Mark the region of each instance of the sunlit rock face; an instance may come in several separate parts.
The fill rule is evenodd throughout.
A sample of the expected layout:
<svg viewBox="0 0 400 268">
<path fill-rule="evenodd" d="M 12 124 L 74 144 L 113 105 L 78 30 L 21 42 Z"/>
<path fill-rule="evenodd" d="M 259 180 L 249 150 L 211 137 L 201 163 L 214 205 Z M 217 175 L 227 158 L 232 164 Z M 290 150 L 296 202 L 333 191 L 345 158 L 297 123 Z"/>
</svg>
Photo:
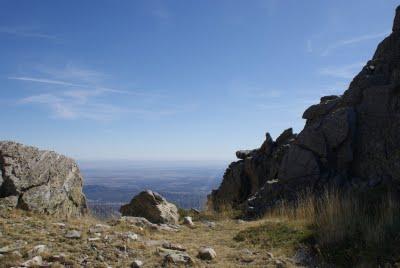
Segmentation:
<svg viewBox="0 0 400 268">
<path fill-rule="evenodd" d="M 148 220 L 153 223 L 177 224 L 179 220 L 179 216 L 177 207 L 173 204 L 169 202 L 163 197 L 159 194 L 149 190 L 145 190 L 147 191 L 143 191 L 134 197 L 129 204 L 124 205 L 119 209 L 123 216 L 127 216 L 142 217 Z"/>
<path fill-rule="evenodd" d="M 242 208 L 250 215 L 259 215 L 282 199 L 295 199 L 298 193 L 307 189 L 317 192 L 328 185 L 348 189 L 366 190 L 382 186 L 397 191 L 400 185 L 400 40 L 400 7 L 397 9 L 392 33 L 380 43 L 372 59 L 365 64 L 361 71 L 353 80 L 342 96 L 330 96 L 322 97 L 320 103 L 309 107 L 302 116 L 306 121 L 305 128 L 296 136 L 289 128 L 274 142 L 269 135 L 261 148 L 254 150 L 244 150 L 237 153 L 240 160 L 231 164 L 225 173 L 221 186 L 210 194 L 209 203 L 216 211 L 227 204 L 237 208 Z"/>
<path fill-rule="evenodd" d="M 53 215 L 78 216 L 85 214 L 87 210 L 85 197 L 82 192 L 83 179 L 81 175 L 78 167 L 74 160 L 50 151 L 43 151 L 31 146 L 25 146 L 21 144 L 13 142 L 0 142 L 0 207 L 9 209 L 18 208 L 34 212 Z"/>
</svg>

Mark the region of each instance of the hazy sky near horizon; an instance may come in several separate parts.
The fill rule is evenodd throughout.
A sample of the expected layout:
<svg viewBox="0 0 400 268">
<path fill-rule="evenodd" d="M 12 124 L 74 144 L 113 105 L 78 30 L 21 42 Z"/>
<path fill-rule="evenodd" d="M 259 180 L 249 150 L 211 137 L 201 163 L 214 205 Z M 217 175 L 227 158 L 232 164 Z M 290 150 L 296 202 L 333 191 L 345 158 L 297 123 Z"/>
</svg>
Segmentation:
<svg viewBox="0 0 400 268">
<path fill-rule="evenodd" d="M 275 137 L 290 126 L 297 132 L 303 128 L 302 112 L 324 95 L 341 94 L 347 87 L 351 79 L 372 56 L 378 43 L 390 33 L 395 9 L 400 1 L 386 0 L 339 0 L 335 1 L 261 0 L 248 1 L 228 0 L 196 1 L 190 0 L 152 1 L 56 1 L 0 0 L 0 87 L 2 112 L 0 116 L 0 140 L 13 140 L 47 149 L 52 149 L 78 159 L 207 160 L 233 160 L 235 150 L 256 148 L 262 143 L 267 131 Z"/>
</svg>

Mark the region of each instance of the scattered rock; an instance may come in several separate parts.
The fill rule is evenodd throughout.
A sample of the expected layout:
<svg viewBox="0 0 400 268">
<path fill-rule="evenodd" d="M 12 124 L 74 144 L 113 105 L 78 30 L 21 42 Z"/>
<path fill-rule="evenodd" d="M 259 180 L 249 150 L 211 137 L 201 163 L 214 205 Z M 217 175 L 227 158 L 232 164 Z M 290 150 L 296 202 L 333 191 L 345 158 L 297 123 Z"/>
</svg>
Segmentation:
<svg viewBox="0 0 400 268">
<path fill-rule="evenodd" d="M 143 266 L 143 262 L 139 260 L 134 260 L 131 265 L 131 268 L 141 268 Z"/>
<path fill-rule="evenodd" d="M 12 244 L 5 246 L 1 248 L 0 249 L 0 254 L 9 253 L 22 248 L 26 245 L 27 245 L 27 242 L 22 240 L 18 240 Z"/>
<path fill-rule="evenodd" d="M 34 258 L 32 257 L 40 255 L 42 254 L 49 251 L 48 250 L 48 249 L 46 245 L 38 245 L 36 246 L 32 249 L 29 251 L 28 250 L 28 255 L 30 258 Z"/>
<path fill-rule="evenodd" d="M 22 264 L 23 267 L 34 267 L 41 266 L 43 265 L 43 261 L 41 256 L 37 256 L 27 261 Z"/>
<path fill-rule="evenodd" d="M 89 233 L 93 234 L 96 233 L 102 233 L 106 231 L 110 230 L 111 226 L 103 224 L 97 224 L 93 227 L 89 228 Z"/>
<path fill-rule="evenodd" d="M 268 258 L 273 259 L 274 259 L 274 257 L 273 253 L 269 252 L 266 253 L 266 254 Z"/>
<path fill-rule="evenodd" d="M 52 223 L 53 225 L 61 228 L 65 228 L 66 226 L 66 224 L 65 223 L 61 223 L 57 222 L 58 223 Z"/>
<path fill-rule="evenodd" d="M 71 230 L 69 231 L 65 234 L 66 239 L 67 238 L 73 239 L 77 239 L 81 238 L 81 232 L 76 230 Z"/>
<path fill-rule="evenodd" d="M 192 227 L 194 226 L 194 224 L 192 220 L 192 217 L 188 216 L 186 216 L 185 218 L 184 216 L 183 223 L 186 225 Z"/>
<path fill-rule="evenodd" d="M 168 202 L 167 200 L 157 193 L 148 190 L 140 193 L 132 199 L 130 203 L 125 205 L 120 208 L 120 212 L 121 212 L 123 216 L 130 216 L 143 217 L 147 219 L 153 223 L 157 223 L 178 224 L 179 216 L 177 207 L 173 204 Z"/>
<path fill-rule="evenodd" d="M 169 263 L 176 264 L 191 264 L 193 263 L 193 259 L 185 252 L 177 251 L 172 251 L 164 255 L 164 265 Z"/>
<path fill-rule="evenodd" d="M 198 255 L 197 257 L 203 260 L 211 260 L 217 257 L 216 253 L 213 248 L 209 247 L 203 247 L 198 250 Z"/>
<path fill-rule="evenodd" d="M 203 221 L 203 224 L 207 226 L 209 228 L 215 228 L 216 227 L 216 223 L 212 221 Z"/>
<path fill-rule="evenodd" d="M 168 249 L 180 251 L 186 251 L 186 250 L 183 246 L 179 244 L 175 244 L 167 242 L 168 243 L 163 243 L 162 246 L 163 248 Z"/>
<path fill-rule="evenodd" d="M 253 253 L 253 252 L 248 249 L 242 249 L 237 259 L 241 262 L 246 263 L 250 263 L 254 262 L 256 258 L 255 257 Z"/>
<path fill-rule="evenodd" d="M 139 236 L 136 234 L 132 232 L 127 232 L 125 233 L 121 233 L 120 236 L 122 239 L 136 241 L 139 239 Z"/>
</svg>

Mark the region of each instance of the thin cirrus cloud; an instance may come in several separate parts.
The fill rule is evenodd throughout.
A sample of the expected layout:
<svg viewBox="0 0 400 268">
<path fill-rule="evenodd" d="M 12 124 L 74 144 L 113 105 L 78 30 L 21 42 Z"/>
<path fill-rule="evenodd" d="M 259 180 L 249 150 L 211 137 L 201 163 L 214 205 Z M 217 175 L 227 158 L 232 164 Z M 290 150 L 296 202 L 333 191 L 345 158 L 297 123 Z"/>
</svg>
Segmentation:
<svg viewBox="0 0 400 268">
<path fill-rule="evenodd" d="M 359 43 L 370 40 L 379 39 L 388 35 L 390 33 L 387 31 L 384 32 L 371 34 L 368 34 L 359 36 L 349 39 L 344 39 L 336 42 L 329 46 L 323 51 L 321 55 L 323 56 L 327 56 L 329 55 L 335 50 L 342 47 L 351 45 Z"/>
<path fill-rule="evenodd" d="M 11 35 L 19 37 L 33 38 L 48 39 L 55 39 L 58 38 L 54 35 L 47 34 L 40 32 L 36 29 L 31 27 L 18 27 L 4 26 L 0 26 L 0 33 L 5 34 Z"/>
<path fill-rule="evenodd" d="M 114 89 L 107 87 L 101 86 L 103 76 L 96 72 L 88 70 L 76 68 L 66 68 L 61 70 L 57 70 L 47 69 L 46 74 L 52 77 L 14 76 L 7 77 L 8 79 L 30 83 L 42 84 L 46 86 L 52 86 L 51 91 L 43 92 L 20 99 L 17 104 L 28 105 L 37 105 L 45 107 L 51 111 L 51 117 L 65 119 L 87 119 L 101 121 L 107 121 L 112 120 L 126 114 L 133 114 L 139 117 L 153 117 L 169 115 L 175 112 L 174 110 L 151 108 L 153 109 L 122 107 L 119 103 L 119 99 L 117 95 L 130 95 L 136 98 L 159 100 L 158 99 L 164 97 L 159 94 L 134 91 L 127 91 Z M 67 78 L 71 80 L 62 80 L 59 78 Z"/>
</svg>

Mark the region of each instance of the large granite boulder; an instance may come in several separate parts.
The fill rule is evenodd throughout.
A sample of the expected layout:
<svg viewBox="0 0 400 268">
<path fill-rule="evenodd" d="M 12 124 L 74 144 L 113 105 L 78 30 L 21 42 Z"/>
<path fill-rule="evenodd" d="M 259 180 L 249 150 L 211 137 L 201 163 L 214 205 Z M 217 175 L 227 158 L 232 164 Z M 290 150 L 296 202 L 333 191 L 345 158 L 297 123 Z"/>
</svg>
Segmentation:
<svg viewBox="0 0 400 268">
<path fill-rule="evenodd" d="M 140 193 L 132 199 L 130 203 L 122 206 L 120 210 L 123 216 L 128 216 L 141 217 L 145 218 L 151 222 L 154 223 L 177 224 L 179 220 L 179 216 L 177 207 L 173 204 L 168 202 L 165 198 L 158 194 L 149 190 L 147 190 Z"/>
<path fill-rule="evenodd" d="M 222 205 L 228 203 L 237 208 L 244 208 L 248 215 L 255 216 L 263 214 L 266 210 L 281 200 L 295 199 L 298 194 L 305 191 L 320 192 L 330 184 L 348 190 L 367 191 L 382 188 L 400 192 L 400 103 L 400 7 L 397 7 L 392 33 L 380 43 L 373 57 L 353 80 L 342 96 L 330 96 L 322 97 L 319 104 L 313 105 L 304 112 L 303 117 L 306 121 L 305 127 L 297 136 L 287 129 L 274 143 L 268 134 L 261 149 L 241 151 L 237 155 L 240 160 L 231 164 L 225 173 L 221 186 L 209 195 L 209 202 L 217 211 Z"/>
<path fill-rule="evenodd" d="M 0 143 L 0 208 L 18 208 L 39 213 L 64 215 L 69 216 L 78 216 L 85 213 L 87 209 L 85 197 L 82 192 L 82 188 L 83 180 L 78 167 L 74 160 L 50 151 L 45 151 L 29 146 L 25 146 L 18 143 L 5 141 Z"/>
</svg>

